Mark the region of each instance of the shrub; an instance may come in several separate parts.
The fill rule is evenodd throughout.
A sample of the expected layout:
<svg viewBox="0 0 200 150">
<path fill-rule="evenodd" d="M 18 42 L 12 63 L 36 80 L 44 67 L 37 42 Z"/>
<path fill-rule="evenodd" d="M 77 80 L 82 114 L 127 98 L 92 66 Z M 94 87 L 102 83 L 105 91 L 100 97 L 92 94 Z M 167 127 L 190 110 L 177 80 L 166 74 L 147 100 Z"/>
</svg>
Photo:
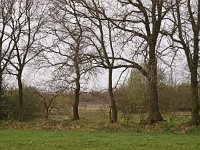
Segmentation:
<svg viewBox="0 0 200 150">
<path fill-rule="evenodd" d="M 24 108 L 25 114 L 24 112 L 25 119 L 32 117 L 36 115 L 41 114 L 42 109 L 43 109 L 39 99 L 39 96 L 34 92 L 35 90 L 35 88 L 30 86 L 25 86 L 24 89 Z M 4 95 L 3 106 L 3 108 L 4 118 L 9 119 L 17 119 L 18 115 L 18 106 L 19 108 L 18 99 L 18 89 L 16 89 L 12 88 L 12 89 L 7 90 Z"/>
</svg>

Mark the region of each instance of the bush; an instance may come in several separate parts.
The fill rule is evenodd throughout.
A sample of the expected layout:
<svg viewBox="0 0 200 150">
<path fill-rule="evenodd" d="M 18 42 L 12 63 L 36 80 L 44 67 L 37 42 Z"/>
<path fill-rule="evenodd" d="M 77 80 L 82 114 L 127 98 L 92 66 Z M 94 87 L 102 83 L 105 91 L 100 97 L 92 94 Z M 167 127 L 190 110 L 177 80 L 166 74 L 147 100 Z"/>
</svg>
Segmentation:
<svg viewBox="0 0 200 150">
<path fill-rule="evenodd" d="M 159 95 L 159 105 L 160 109 L 164 112 L 169 112 L 186 111 L 190 111 L 190 88 L 189 84 L 184 84 L 174 85 L 161 84 L 163 85 L 159 85 L 158 89 Z"/>
<path fill-rule="evenodd" d="M 26 86 L 24 88 L 24 115 L 25 119 L 41 114 L 43 107 L 41 104 L 39 96 L 34 92 L 35 90 L 35 88 L 34 87 Z M 6 91 L 4 95 L 3 106 L 4 109 L 3 110 L 4 118 L 9 119 L 17 119 L 19 111 L 18 96 L 18 89 L 10 89 Z"/>
<path fill-rule="evenodd" d="M 128 123 L 131 117 L 134 113 L 141 113 L 139 114 L 145 113 L 146 109 L 146 104 L 148 100 L 148 91 L 147 87 L 146 80 L 143 76 L 139 71 L 133 70 L 127 83 L 119 88 L 116 92 L 117 106 L 119 111 L 122 113 L 124 121 Z M 173 113 L 177 112 L 178 111 L 190 111 L 190 94 L 190 85 L 186 83 L 184 84 L 170 85 L 167 80 L 166 82 L 165 76 L 160 70 L 158 73 L 158 91 L 159 103 L 159 107 L 162 112 Z"/>
<path fill-rule="evenodd" d="M 126 85 L 122 86 L 116 91 L 117 103 L 118 110 L 123 113 L 123 120 L 128 124 L 131 118 L 134 113 L 144 113 L 146 105 L 147 97 L 147 95 L 146 82 L 144 78 L 138 71 L 134 71 L 131 75 L 131 76 Z"/>
</svg>

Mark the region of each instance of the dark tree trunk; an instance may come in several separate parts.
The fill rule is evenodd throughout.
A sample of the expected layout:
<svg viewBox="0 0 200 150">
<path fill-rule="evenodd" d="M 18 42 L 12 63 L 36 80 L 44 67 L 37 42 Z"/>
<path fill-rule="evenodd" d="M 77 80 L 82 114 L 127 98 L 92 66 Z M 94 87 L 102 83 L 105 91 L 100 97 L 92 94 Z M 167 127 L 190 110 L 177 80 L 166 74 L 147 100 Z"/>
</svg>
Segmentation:
<svg viewBox="0 0 200 150">
<path fill-rule="evenodd" d="M 159 110 L 158 103 L 158 99 L 157 82 L 157 63 L 155 47 L 156 43 L 152 37 L 153 42 L 152 40 L 149 44 L 149 56 L 148 73 L 148 90 L 149 94 L 148 107 L 148 116 L 147 120 L 149 124 L 155 123 L 159 121 L 163 121 L 163 116 L 162 118 L 161 114 Z"/>
<path fill-rule="evenodd" d="M 23 92 L 23 87 L 22 82 L 21 75 L 20 73 L 17 77 L 18 81 L 18 86 L 19 90 L 18 88 L 19 92 L 19 121 L 23 121 L 24 119 L 24 107 Z"/>
<path fill-rule="evenodd" d="M 117 110 L 116 103 L 113 91 L 112 82 L 112 74 L 113 70 L 111 69 L 109 69 L 109 81 L 108 85 L 109 83 L 108 87 L 109 85 L 108 89 L 111 105 L 111 117 L 110 118 L 112 123 L 116 123 L 117 121 L 117 116 L 118 118 L 117 114 Z"/>
<path fill-rule="evenodd" d="M 2 62 L 2 58 L 3 60 L 2 55 L 3 46 L 3 42 L 2 39 L 3 41 L 3 36 L 4 32 L 2 31 L 1 30 L 2 34 L 1 32 L 0 43 L 0 119 L 4 118 L 3 117 L 3 109 L 2 111 L 3 105 L 2 107 L 3 103 L 2 97 L 3 93 L 3 88 L 2 90 L 3 85 L 2 87 L 3 81 L 3 77 Z M 3 26 L 4 28 L 5 30 L 5 26 Z"/>
<path fill-rule="evenodd" d="M 200 14 L 199 16 L 200 8 L 200 2 L 197 3 L 198 10 L 197 12 L 193 11 L 192 6 L 190 1 L 187 1 L 186 5 L 188 8 L 188 24 L 189 24 L 193 27 L 191 28 L 193 31 L 193 40 L 190 40 L 192 34 L 188 34 L 182 24 L 182 16 L 181 11 L 180 9 L 181 5 L 180 1 L 176 0 L 177 24 L 179 36 L 183 49 L 184 49 L 187 60 L 188 65 L 190 70 L 191 80 L 191 112 L 192 116 L 191 123 L 194 125 L 199 125 L 200 120 L 199 111 L 200 107 L 199 109 L 198 89 L 198 81 L 197 74 L 199 59 L 199 37 L 200 25 L 199 27 L 200 21 Z M 193 45 L 189 42 L 194 42 L 193 44 L 195 45 L 191 46 Z M 198 14 L 197 16 L 195 15 Z"/>
<path fill-rule="evenodd" d="M 80 88 L 78 87 L 76 87 L 74 94 L 74 98 L 73 111 L 73 118 L 71 119 L 76 120 L 80 119 L 79 114 L 79 102 Z"/>
<path fill-rule="evenodd" d="M 76 78 L 76 88 L 74 92 L 74 98 L 73 111 L 73 115 L 72 119 L 74 120 L 78 120 L 80 119 L 79 114 L 79 103 L 80 89 L 80 70 L 79 65 L 77 62 L 75 65 L 77 77 Z M 78 54 L 77 55 L 78 57 Z"/>
<path fill-rule="evenodd" d="M 197 73 L 197 68 L 193 68 L 195 69 L 191 70 L 191 108 L 192 120 L 191 120 L 193 125 L 199 125 L 200 120 L 199 111 L 199 105 L 198 92 L 198 88 Z"/>
<path fill-rule="evenodd" d="M 3 93 L 3 88 L 2 84 L 3 84 L 2 72 L 0 72 L 0 118 L 1 120 L 4 116 L 3 107 L 3 101 L 2 97 Z"/>
<path fill-rule="evenodd" d="M 194 125 L 199 125 L 200 121 L 199 110 L 200 109 L 199 106 L 198 88 L 198 75 L 197 70 L 198 72 L 199 53 L 199 30 L 200 28 L 193 24 L 194 40 L 194 51 L 193 58 L 190 54 L 190 60 L 188 60 L 191 76 L 191 112 L 192 116 L 191 123 Z M 198 6 L 200 7 L 200 3 Z"/>
<path fill-rule="evenodd" d="M 158 95 L 156 81 L 153 80 L 155 79 L 149 79 L 148 83 L 149 85 L 149 90 L 148 88 L 149 93 L 148 108 L 148 118 L 147 120 L 149 124 L 155 123 L 159 121 L 163 121 L 163 119 L 159 110 L 158 103 Z"/>
<path fill-rule="evenodd" d="M 45 118 L 48 119 L 49 117 L 48 108 L 46 111 Z"/>
<path fill-rule="evenodd" d="M 50 111 L 50 107 L 46 107 L 46 111 L 45 118 L 48 119 L 49 117 Z"/>
</svg>

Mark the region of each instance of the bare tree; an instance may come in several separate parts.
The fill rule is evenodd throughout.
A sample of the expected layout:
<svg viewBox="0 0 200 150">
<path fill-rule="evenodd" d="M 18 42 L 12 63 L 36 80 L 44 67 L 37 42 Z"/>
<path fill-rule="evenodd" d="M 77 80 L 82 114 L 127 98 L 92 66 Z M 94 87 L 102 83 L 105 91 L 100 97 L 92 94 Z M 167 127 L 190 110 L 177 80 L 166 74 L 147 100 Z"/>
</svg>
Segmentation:
<svg viewBox="0 0 200 150">
<path fill-rule="evenodd" d="M 35 91 L 41 98 L 41 102 L 43 105 L 45 109 L 45 118 L 48 119 L 52 109 L 54 106 L 54 102 L 57 97 L 58 97 L 58 93 L 57 92 L 53 92 L 49 90 L 44 90 L 46 91 Z"/>
<path fill-rule="evenodd" d="M 11 28 L 14 33 L 13 35 L 14 49 L 12 57 L 14 58 L 8 62 L 12 65 L 11 66 L 8 70 L 10 74 L 14 75 L 17 77 L 19 92 L 19 119 L 21 122 L 24 118 L 23 114 L 24 114 L 23 90 L 22 77 L 24 69 L 27 63 L 28 63 L 34 59 L 41 52 L 36 45 L 36 41 L 37 43 L 40 38 L 41 40 L 40 31 L 41 28 L 44 23 L 44 18 L 43 11 L 40 6 L 43 4 L 38 1 L 22 0 L 15 0 L 13 4 L 14 5 L 12 11 L 12 19 Z"/>
<path fill-rule="evenodd" d="M 140 66 L 136 66 L 137 70 L 138 68 L 148 80 L 148 85 L 149 99 L 147 104 L 148 108 L 148 113 L 149 115 L 147 120 L 150 124 L 158 121 L 162 121 L 163 119 L 159 110 L 158 105 L 157 79 L 157 65 L 158 59 L 157 54 L 159 53 L 160 43 L 162 39 L 160 37 L 160 33 L 164 25 L 164 20 L 167 14 L 170 10 L 174 4 L 171 5 L 172 1 L 156 0 L 147 1 L 143 0 L 138 0 L 134 1 L 130 0 L 126 1 L 122 1 L 118 0 L 122 7 L 119 7 L 125 11 L 116 18 L 112 18 L 105 15 L 107 19 L 108 19 L 118 28 L 128 33 L 131 33 L 130 40 L 127 41 L 131 41 L 134 37 L 139 39 L 139 46 L 137 46 L 139 53 L 143 54 L 145 67 Z"/>
<path fill-rule="evenodd" d="M 111 23 L 107 20 L 103 19 L 103 15 L 101 14 L 99 9 L 100 7 L 99 3 L 95 1 L 74 1 L 79 7 L 78 11 L 77 9 L 77 14 L 87 22 L 87 26 L 88 34 L 84 36 L 87 38 L 87 43 L 90 47 L 91 51 L 90 51 L 86 54 L 93 63 L 93 67 L 107 69 L 108 71 L 108 90 L 110 101 L 110 120 L 112 123 L 116 123 L 118 117 L 117 112 L 116 101 L 114 93 L 113 84 L 113 70 L 116 69 L 124 67 L 126 68 L 128 67 L 123 65 L 115 66 L 116 62 L 114 58 L 117 57 L 117 53 L 119 53 L 118 49 L 117 48 L 116 42 L 113 42 L 117 39 L 117 35 L 115 29 Z"/>
<path fill-rule="evenodd" d="M 114 33 L 114 29 L 108 21 L 104 20 L 101 19 L 102 15 L 98 11 L 98 4 L 95 3 L 97 2 L 92 1 L 92 3 L 94 8 L 93 12 L 92 10 L 91 12 L 89 8 L 88 14 L 80 14 L 87 18 L 90 22 L 91 26 L 88 26 L 88 29 L 91 33 L 89 37 L 88 36 L 89 41 L 96 51 L 91 52 L 93 53 L 87 54 L 91 57 L 89 58 L 94 60 L 95 67 L 98 67 L 103 68 L 108 70 L 108 91 L 110 99 L 110 103 L 111 113 L 110 120 L 112 123 L 116 123 L 118 118 L 117 112 L 116 101 L 113 88 L 113 71 L 115 62 L 114 58 L 116 54 L 114 44 L 113 42 L 114 38 L 113 39 Z M 87 9 L 88 5 L 89 4 L 85 3 L 84 5 Z"/>
<path fill-rule="evenodd" d="M 53 61 L 47 58 L 48 62 L 57 69 L 55 71 L 55 80 L 64 81 L 65 86 L 67 87 L 71 86 L 74 90 L 73 110 L 72 119 L 76 120 L 80 119 L 79 114 L 79 106 L 81 87 L 81 81 L 88 78 L 86 74 L 92 71 L 92 69 L 90 60 L 87 58 L 85 54 L 87 50 L 87 45 L 85 41 L 84 35 L 85 35 L 87 31 L 83 25 L 83 21 L 77 14 L 77 5 L 72 1 L 64 1 L 53 1 L 52 10 L 55 10 L 50 13 L 51 20 L 51 24 L 56 26 L 48 27 L 51 31 L 47 31 L 53 36 L 54 40 L 53 44 L 49 48 L 49 54 L 53 54 L 57 57 L 55 61 Z"/>
<path fill-rule="evenodd" d="M 14 34 L 15 30 L 11 30 L 12 12 L 14 2 L 13 1 L 9 1 L 1 0 L 0 7 L 0 109 L 2 108 L 2 104 L 3 86 L 3 76 L 7 67 L 8 63 L 11 58 L 14 47 L 14 44 L 12 39 Z M 1 115 L 0 113 L 0 118 L 2 117 L 2 113 Z M 0 112 L 1 113 L 1 109 Z"/>
<path fill-rule="evenodd" d="M 171 1 L 157 0 L 153 0 L 149 1 L 141 0 L 131 1 L 133 0 L 122 1 L 118 0 L 118 4 L 116 0 L 116 13 L 111 12 L 111 10 L 106 9 L 105 6 L 109 6 L 114 3 L 110 1 L 103 2 L 101 1 L 96 1 L 92 0 L 86 2 L 80 1 L 80 3 L 84 4 L 87 9 L 92 13 L 96 12 L 103 15 L 105 17 L 101 17 L 100 20 L 107 20 L 111 22 L 114 26 L 123 32 L 125 36 L 130 35 L 125 42 L 124 40 L 124 45 L 130 45 L 130 42 L 137 41 L 134 43 L 138 43 L 139 46 L 135 46 L 135 50 L 131 50 L 136 53 L 141 55 L 144 59 L 143 65 L 139 65 L 135 59 L 134 61 L 134 55 L 130 59 L 122 57 L 123 55 L 114 60 L 120 60 L 126 63 L 126 65 L 117 66 L 113 66 L 113 68 L 116 68 L 124 66 L 129 67 L 136 68 L 141 71 L 141 73 L 148 79 L 149 95 L 148 106 L 148 110 L 149 115 L 147 119 L 149 123 L 153 123 L 158 121 L 162 121 L 163 119 L 159 110 L 158 105 L 157 79 L 157 55 L 159 48 L 161 39 L 160 36 L 160 32 L 163 26 L 163 21 L 171 8 Z M 113 15 L 108 15 L 111 13 Z M 97 18 L 98 16 L 93 17 Z"/>
<path fill-rule="evenodd" d="M 191 123 L 195 125 L 199 125 L 200 121 L 199 111 L 200 109 L 199 105 L 198 86 L 198 74 L 199 52 L 200 46 L 199 48 L 200 25 L 199 27 L 200 21 L 200 1 L 198 0 L 176 0 L 176 6 L 173 10 L 173 27 L 175 31 L 176 32 L 170 33 L 168 33 L 172 39 L 176 44 L 175 46 L 178 48 L 183 50 L 185 54 L 190 73 L 191 91 L 191 110 L 192 116 Z"/>
</svg>

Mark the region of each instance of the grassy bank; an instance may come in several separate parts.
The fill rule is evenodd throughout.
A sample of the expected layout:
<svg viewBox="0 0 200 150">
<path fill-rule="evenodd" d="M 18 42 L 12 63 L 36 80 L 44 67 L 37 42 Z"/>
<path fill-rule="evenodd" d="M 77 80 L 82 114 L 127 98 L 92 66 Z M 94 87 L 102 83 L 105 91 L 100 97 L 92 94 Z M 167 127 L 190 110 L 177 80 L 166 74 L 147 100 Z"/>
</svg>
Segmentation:
<svg viewBox="0 0 200 150">
<path fill-rule="evenodd" d="M 162 133 L 158 134 L 142 133 L 128 133 L 92 132 L 84 131 L 86 132 L 78 131 L 44 131 L 22 130 L 18 129 L 18 130 L 5 129 L 0 131 L 0 149 L 3 150 L 47 150 L 68 150 L 66 149 L 73 150 L 102 150 L 104 149 L 109 150 L 113 149 L 114 150 L 130 150 L 134 149 L 141 150 L 157 150 L 155 149 L 164 150 L 195 150 L 200 149 L 200 134 L 194 134 L 197 132 L 193 132 L 186 134 L 182 134 Z"/>
</svg>

